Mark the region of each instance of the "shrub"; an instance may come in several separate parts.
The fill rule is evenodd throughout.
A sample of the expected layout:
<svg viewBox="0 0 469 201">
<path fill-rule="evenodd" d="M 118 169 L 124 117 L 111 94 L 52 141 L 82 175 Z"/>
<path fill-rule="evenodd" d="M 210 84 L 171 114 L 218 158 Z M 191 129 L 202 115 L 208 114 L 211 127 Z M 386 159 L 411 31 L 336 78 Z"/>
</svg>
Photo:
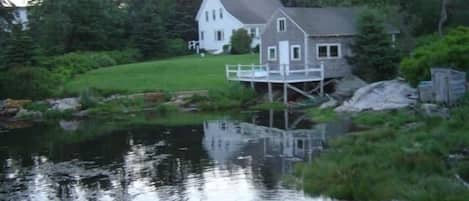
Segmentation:
<svg viewBox="0 0 469 201">
<path fill-rule="evenodd" d="M 469 27 L 459 27 L 449 32 L 445 37 L 426 44 L 416 49 L 410 57 L 404 59 L 401 63 L 401 73 L 412 85 L 416 86 L 421 81 L 430 79 L 430 68 L 435 67 L 451 67 L 459 70 L 468 71 L 469 69 Z"/>
<path fill-rule="evenodd" d="M 235 31 L 231 37 L 231 53 L 234 54 L 245 54 L 250 52 L 252 39 L 249 35 L 247 31 L 244 29 L 239 29 Z"/>
<path fill-rule="evenodd" d="M 354 54 L 353 56 L 347 58 L 349 63 L 354 66 L 354 73 L 367 81 L 377 81 L 391 79 L 397 75 L 399 56 L 397 49 L 393 48 L 390 39 L 390 37 L 386 32 L 384 24 L 384 19 L 374 10 L 365 10 L 360 16 L 358 23 L 359 34 L 356 39 L 355 42 L 351 47 Z"/>
<path fill-rule="evenodd" d="M 259 44 L 255 46 L 252 50 L 252 52 L 256 53 L 256 54 L 260 52 L 260 45 Z"/>
<path fill-rule="evenodd" d="M 98 105 L 99 101 L 97 97 L 99 96 L 97 93 L 90 89 L 86 89 L 80 93 L 80 104 L 82 105 L 83 109 L 87 109 L 92 108 Z"/>
<path fill-rule="evenodd" d="M 33 64 L 37 53 L 35 50 L 34 43 L 32 38 L 27 31 L 23 31 L 21 25 L 17 25 L 11 30 L 10 37 L 6 40 L 4 45 L 5 49 L 0 57 L 0 60 L 5 60 L 2 62 L 5 66 L 10 68 L 15 67 L 29 66 Z"/>
<path fill-rule="evenodd" d="M 58 85 L 56 80 L 47 69 L 42 68 L 22 67 L 16 67 L 4 72 L 3 77 L 0 81 L 1 94 L 0 95 L 4 98 L 17 98 L 15 99 L 25 98 L 38 99 L 45 98 L 51 95 Z"/>
<path fill-rule="evenodd" d="M 170 39 L 165 43 L 167 43 L 166 50 L 168 55 L 172 56 L 176 56 L 183 55 L 187 53 L 187 48 L 186 44 L 184 40 L 179 38 L 175 38 L 177 39 Z"/>
<path fill-rule="evenodd" d="M 142 56 L 140 52 L 136 49 L 124 49 L 126 50 L 121 50 L 111 51 L 105 52 L 113 59 L 114 59 L 117 64 L 123 64 L 134 63 L 140 61 L 142 58 Z"/>
</svg>

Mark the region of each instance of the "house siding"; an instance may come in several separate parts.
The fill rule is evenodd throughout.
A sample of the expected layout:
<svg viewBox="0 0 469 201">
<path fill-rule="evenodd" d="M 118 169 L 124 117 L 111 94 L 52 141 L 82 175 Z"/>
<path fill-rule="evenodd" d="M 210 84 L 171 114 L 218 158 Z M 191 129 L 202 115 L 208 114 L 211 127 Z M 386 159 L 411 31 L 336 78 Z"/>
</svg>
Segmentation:
<svg viewBox="0 0 469 201">
<path fill-rule="evenodd" d="M 325 78 L 333 78 L 342 77 L 348 75 L 352 73 L 352 67 L 348 63 L 346 57 L 351 55 L 351 51 L 350 46 L 353 42 L 354 38 L 353 36 L 339 36 L 335 37 L 308 37 L 308 64 L 319 64 L 321 61 L 324 62 L 325 68 Z M 333 59 L 317 59 L 317 44 L 330 44 L 332 43 L 336 43 L 340 44 L 341 58 Z"/>
<path fill-rule="evenodd" d="M 273 64 L 271 65 L 279 64 L 279 41 L 289 41 L 290 51 L 290 56 L 289 54 L 290 62 L 290 70 L 302 68 L 305 62 L 305 33 L 293 22 L 282 12 L 276 12 L 269 21 L 266 25 L 263 32 L 261 36 L 261 62 L 264 64 Z M 301 48 L 301 60 L 292 60 L 291 55 L 291 45 L 299 45 Z M 275 46 L 277 49 L 277 61 L 268 61 L 268 47 Z M 286 18 L 286 32 L 277 32 L 277 18 Z"/>
</svg>

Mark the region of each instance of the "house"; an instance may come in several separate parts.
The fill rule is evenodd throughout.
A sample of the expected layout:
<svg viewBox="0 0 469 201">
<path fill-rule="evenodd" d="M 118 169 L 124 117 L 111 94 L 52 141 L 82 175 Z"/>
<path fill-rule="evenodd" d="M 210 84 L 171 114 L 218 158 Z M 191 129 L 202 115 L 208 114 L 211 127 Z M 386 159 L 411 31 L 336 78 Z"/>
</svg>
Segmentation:
<svg viewBox="0 0 469 201">
<path fill-rule="evenodd" d="M 362 8 L 343 8 L 337 7 L 315 8 L 295 8 L 281 7 L 274 12 L 265 25 L 261 34 L 260 57 L 259 65 L 226 65 L 226 76 L 228 80 L 244 82 L 250 82 L 252 87 L 258 84 L 267 83 L 270 101 L 273 101 L 272 92 L 272 84 L 283 84 L 283 103 L 288 104 L 288 90 L 292 90 L 312 99 L 311 93 L 316 92 L 322 96 L 324 92 L 325 79 L 339 78 L 351 74 L 352 70 L 345 57 L 353 55 L 350 47 L 359 32 L 357 22 Z M 387 33 L 393 41 L 399 32 L 396 28 L 386 24 Z M 318 86 L 310 90 L 299 89 L 298 84 L 318 83 Z"/>
<path fill-rule="evenodd" d="M 322 62 L 324 65 L 324 78 L 336 78 L 351 74 L 352 67 L 346 62 L 346 57 L 353 54 L 350 47 L 355 37 L 358 33 L 357 22 L 361 8 L 330 8 L 282 8 L 277 10 L 269 20 L 261 36 L 262 40 L 260 60 L 260 64 L 283 65 L 287 74 L 291 71 L 297 70 L 309 65 L 312 66 L 317 65 Z M 399 33 L 397 29 L 391 26 L 386 26 L 387 30 L 390 35 L 389 37 L 395 40 L 395 35 Z"/>
<path fill-rule="evenodd" d="M 196 16 L 196 20 L 198 24 L 198 31 L 199 36 L 198 40 L 199 48 L 215 53 L 222 53 L 224 45 L 229 45 L 231 36 L 234 30 L 242 28 L 246 29 L 253 39 L 252 45 L 250 46 L 254 47 L 260 44 L 260 35 L 266 23 L 273 13 L 279 8 L 283 7 L 279 0 L 203 0 Z"/>
<path fill-rule="evenodd" d="M 10 0 L 10 2 L 7 1 L 3 2 L 2 0 L 3 8 L 8 9 L 14 9 L 13 13 L 14 17 L 13 23 L 16 24 L 22 24 L 24 28 L 26 28 L 28 21 L 28 14 L 27 7 L 29 6 L 28 1 L 29 0 Z"/>
</svg>

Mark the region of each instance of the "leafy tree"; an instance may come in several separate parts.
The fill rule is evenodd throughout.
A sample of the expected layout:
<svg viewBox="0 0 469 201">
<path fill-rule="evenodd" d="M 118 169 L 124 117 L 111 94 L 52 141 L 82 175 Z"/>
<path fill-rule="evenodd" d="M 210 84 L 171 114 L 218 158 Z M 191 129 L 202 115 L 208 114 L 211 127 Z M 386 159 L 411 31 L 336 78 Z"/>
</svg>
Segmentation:
<svg viewBox="0 0 469 201">
<path fill-rule="evenodd" d="M 354 74 L 368 81 L 379 81 L 394 78 L 397 74 L 399 55 L 397 50 L 392 47 L 392 43 L 390 40 L 391 36 L 386 31 L 383 18 L 378 13 L 376 10 L 367 9 L 361 13 L 358 24 L 359 34 L 356 38 L 355 42 L 351 47 L 354 54 L 353 56 L 348 58 L 349 63 L 354 66 Z"/>
<path fill-rule="evenodd" d="M 252 38 L 250 36 L 247 31 L 247 30 L 241 28 L 241 29 L 236 30 L 232 35 L 231 38 L 231 53 L 234 54 L 242 54 L 249 53 L 251 49 Z"/>
<path fill-rule="evenodd" d="M 467 64 L 469 64 L 469 27 L 460 27 L 450 31 L 444 38 L 431 37 L 432 41 L 425 43 L 414 51 L 412 55 L 404 59 L 401 63 L 401 72 L 404 77 L 414 85 L 416 85 L 421 81 L 430 79 L 430 68 L 438 66 L 449 67 L 465 71 L 469 71 L 469 68 Z"/>
</svg>

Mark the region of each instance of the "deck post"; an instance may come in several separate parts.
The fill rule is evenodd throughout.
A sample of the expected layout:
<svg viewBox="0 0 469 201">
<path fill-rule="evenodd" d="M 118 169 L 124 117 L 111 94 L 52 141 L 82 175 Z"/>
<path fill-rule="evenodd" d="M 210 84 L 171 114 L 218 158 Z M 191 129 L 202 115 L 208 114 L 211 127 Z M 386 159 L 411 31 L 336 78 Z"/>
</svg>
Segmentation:
<svg viewBox="0 0 469 201">
<path fill-rule="evenodd" d="M 269 102 L 271 102 L 272 104 L 273 100 L 272 84 L 270 81 L 270 70 L 268 62 L 266 65 L 267 77 L 268 90 L 268 94 Z"/>
<path fill-rule="evenodd" d="M 320 96 L 323 97 L 324 95 L 324 78 L 325 80 L 324 76 L 325 78 L 324 69 L 324 62 L 321 62 L 320 65 L 320 70 L 321 68 L 320 74 L 321 72 L 320 88 Z"/>
<path fill-rule="evenodd" d="M 229 65 L 225 65 L 226 75 L 227 80 L 229 80 Z"/>
<path fill-rule="evenodd" d="M 283 88 L 284 94 L 284 104 L 287 105 L 288 103 L 288 88 L 286 78 L 286 69 L 287 65 L 286 64 L 282 64 L 284 65 L 282 71 L 283 69 L 283 84 L 284 90 Z"/>
<path fill-rule="evenodd" d="M 255 88 L 254 81 L 255 73 L 254 68 L 254 64 L 251 64 L 251 88 L 254 89 Z"/>
</svg>

